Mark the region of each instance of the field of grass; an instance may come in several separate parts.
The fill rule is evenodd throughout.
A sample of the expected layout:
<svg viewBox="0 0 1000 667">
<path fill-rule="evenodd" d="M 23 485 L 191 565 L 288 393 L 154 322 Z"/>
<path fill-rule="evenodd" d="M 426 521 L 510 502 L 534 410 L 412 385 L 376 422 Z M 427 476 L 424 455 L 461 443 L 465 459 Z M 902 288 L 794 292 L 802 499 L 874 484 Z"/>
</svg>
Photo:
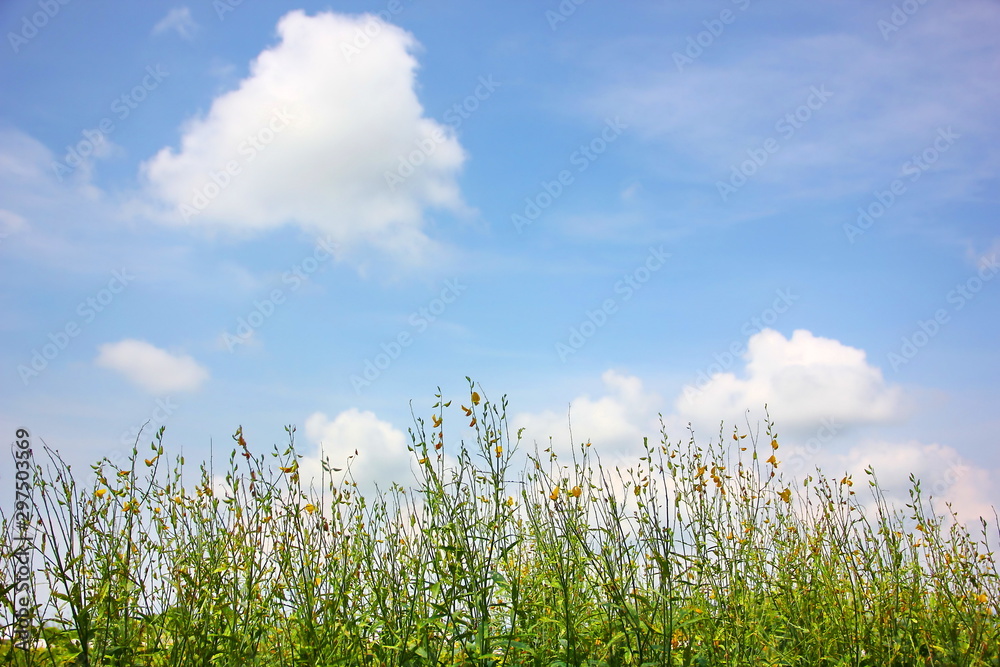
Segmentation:
<svg viewBox="0 0 1000 667">
<path fill-rule="evenodd" d="M 470 384 L 468 395 L 454 403 L 438 396 L 428 420 L 418 418 L 410 434 L 416 480 L 362 496 L 350 473 L 350 461 L 324 463 L 323 480 L 304 480 L 291 426 L 288 445 L 263 454 L 237 430 L 225 470 L 185 470 L 184 457 L 167 455 L 162 428 L 146 454 L 137 447 L 129 468 L 97 463 L 94 484 L 80 487 L 57 454 L 36 452 L 34 560 L 40 602 L 35 624 L 48 646 L 28 651 L 0 643 L 0 665 L 201 666 L 452 665 L 949 666 L 1000 665 L 1000 582 L 993 552 L 997 526 L 982 520 L 981 534 L 931 510 L 914 479 L 907 506 L 890 507 L 871 469 L 862 480 L 813 475 L 797 482 L 781 476 L 781 444 L 770 422 L 764 434 L 732 432 L 705 446 L 688 440 L 645 442 L 642 456 L 628 468 L 602 465 L 595 445 L 578 443 L 567 461 L 508 432 L 505 400 L 490 403 Z M 2 636 L 13 636 L 15 525 L 2 517 Z M 445 422 L 476 434 L 469 442 L 446 442 Z"/>
</svg>

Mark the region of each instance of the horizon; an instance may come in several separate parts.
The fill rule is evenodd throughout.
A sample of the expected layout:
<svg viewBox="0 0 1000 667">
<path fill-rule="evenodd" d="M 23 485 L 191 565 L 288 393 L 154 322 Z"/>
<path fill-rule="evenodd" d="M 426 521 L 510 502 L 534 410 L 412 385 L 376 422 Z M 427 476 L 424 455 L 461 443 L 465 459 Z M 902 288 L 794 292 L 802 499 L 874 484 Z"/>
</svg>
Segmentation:
<svg viewBox="0 0 1000 667">
<path fill-rule="evenodd" d="M 0 11 L 0 209 L 2 433 L 24 427 L 79 467 L 129 452 L 145 423 L 139 453 L 162 425 L 166 449 L 204 460 L 240 428 L 256 452 L 284 443 L 284 425 L 296 424 L 303 454 L 345 458 L 356 449 L 360 480 L 409 479 L 415 462 L 407 446 L 411 415 L 427 417 L 436 392 L 461 403 L 469 376 L 489 399 L 509 396 L 511 427 L 563 454 L 589 440 L 612 462 L 632 460 L 664 426 L 671 440 L 686 439 L 689 425 L 702 447 L 735 428 L 754 430 L 770 415 L 788 459 L 782 473 L 861 474 L 870 464 L 902 505 L 911 472 L 969 521 L 1000 506 L 998 295 L 998 140 L 1000 7 L 982 0 L 956 6 L 910 2 L 764 6 L 749 0 L 725 0 L 714 4 L 617 6 L 574 0 L 473 7 L 448 2 L 300 3 L 294 10 L 236 2 L 99 7 L 62 0 L 15 0 Z M 12 477 L 14 460 L 5 456 L 0 479 Z"/>
</svg>

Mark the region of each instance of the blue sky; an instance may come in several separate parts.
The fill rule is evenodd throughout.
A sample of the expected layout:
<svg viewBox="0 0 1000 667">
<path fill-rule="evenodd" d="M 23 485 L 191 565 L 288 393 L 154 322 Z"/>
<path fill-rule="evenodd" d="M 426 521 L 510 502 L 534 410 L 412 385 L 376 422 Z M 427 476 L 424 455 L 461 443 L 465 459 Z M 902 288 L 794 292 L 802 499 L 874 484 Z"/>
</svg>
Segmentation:
<svg viewBox="0 0 1000 667">
<path fill-rule="evenodd" d="M 410 409 L 427 418 L 437 388 L 462 402 L 470 375 L 491 398 L 509 395 L 511 421 L 532 441 L 568 448 L 567 408 L 576 442 L 591 438 L 610 461 L 638 457 L 643 435 L 658 439 L 660 413 L 672 440 L 686 439 L 688 423 L 705 445 L 724 427 L 760 423 L 765 402 L 786 448 L 789 474 L 805 475 L 813 465 L 858 475 L 870 463 L 901 498 L 909 472 L 969 516 L 1000 502 L 998 308 L 1000 304 L 998 211 L 1000 7 L 991 2 L 698 3 L 511 2 L 486 6 L 430 0 L 296 5 L 151 2 L 107 5 L 39 0 L 0 6 L 0 343 L 0 432 L 25 425 L 78 466 L 128 451 L 140 425 L 166 426 L 166 444 L 197 460 L 227 448 L 238 425 L 258 452 L 285 441 L 284 425 L 295 424 L 302 453 L 342 459 L 357 449 L 356 473 L 362 481 L 408 480 Z M 450 438 L 465 437 L 457 412 Z"/>
</svg>

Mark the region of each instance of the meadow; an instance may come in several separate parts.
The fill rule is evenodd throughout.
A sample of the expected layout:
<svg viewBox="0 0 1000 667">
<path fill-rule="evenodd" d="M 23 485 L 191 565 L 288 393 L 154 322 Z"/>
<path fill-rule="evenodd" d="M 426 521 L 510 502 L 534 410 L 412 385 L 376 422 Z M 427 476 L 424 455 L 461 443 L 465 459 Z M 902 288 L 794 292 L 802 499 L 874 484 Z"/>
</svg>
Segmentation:
<svg viewBox="0 0 1000 667">
<path fill-rule="evenodd" d="M 635 463 L 627 467 L 602 464 L 597 443 L 577 442 L 566 459 L 509 431 L 506 399 L 491 403 L 471 382 L 463 401 L 436 396 L 427 419 L 417 417 L 409 434 L 415 479 L 390 481 L 373 493 L 362 494 L 347 461 L 325 461 L 315 484 L 304 474 L 293 427 L 286 427 L 288 443 L 262 451 L 237 428 L 225 463 L 190 465 L 167 453 L 163 428 L 122 467 L 99 461 L 84 486 L 54 450 L 35 451 L 32 551 L 38 602 L 31 626 L 39 643 L 28 648 L 13 647 L 15 559 L 19 528 L 2 517 L 2 665 L 157 666 L 497 665 L 892 666 L 1000 666 L 1000 582 L 993 550 L 998 526 L 984 519 L 972 530 L 952 513 L 937 514 L 914 478 L 905 507 L 891 506 L 871 469 L 860 479 L 816 473 L 795 481 L 782 476 L 780 438 L 769 420 L 757 432 L 721 431 L 718 439 L 700 446 L 693 439 L 645 441 Z M 446 425 L 474 436 L 458 442 L 446 441 Z"/>
</svg>

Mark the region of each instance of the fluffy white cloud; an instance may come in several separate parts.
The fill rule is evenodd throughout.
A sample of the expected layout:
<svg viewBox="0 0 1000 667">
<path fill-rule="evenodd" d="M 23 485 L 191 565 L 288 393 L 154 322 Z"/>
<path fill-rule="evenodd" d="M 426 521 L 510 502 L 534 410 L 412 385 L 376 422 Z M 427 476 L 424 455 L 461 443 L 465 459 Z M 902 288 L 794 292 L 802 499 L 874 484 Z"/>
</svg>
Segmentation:
<svg viewBox="0 0 1000 667">
<path fill-rule="evenodd" d="M 119 342 L 101 345 L 95 362 L 98 366 L 111 369 L 120 373 L 131 382 L 149 393 L 161 395 L 176 392 L 197 390 L 210 374 L 191 357 L 187 355 L 175 355 L 160 349 L 147 342 L 133 339 L 126 339 Z"/>
<path fill-rule="evenodd" d="M 308 417 L 305 423 L 305 436 L 317 446 L 317 452 L 300 460 L 303 480 L 319 482 L 321 475 L 321 461 L 323 457 L 330 459 L 331 465 L 340 468 L 345 468 L 349 458 L 352 475 L 366 496 L 373 492 L 375 483 L 383 490 L 387 490 L 393 481 L 408 487 L 413 479 L 409 468 L 414 456 L 407 448 L 408 440 L 406 434 L 385 421 L 380 420 L 374 413 L 351 408 L 330 419 L 325 413 L 317 412 Z"/>
<path fill-rule="evenodd" d="M 715 373 L 701 388 L 687 387 L 675 405 L 679 416 L 703 427 L 716 427 L 721 419 L 729 423 L 743 424 L 746 410 L 761 411 L 766 403 L 772 418 L 783 428 L 804 434 L 816 430 L 824 423 L 834 419 L 840 429 L 857 424 L 888 422 L 900 416 L 902 409 L 902 389 L 886 384 L 880 369 L 867 363 L 865 352 L 834 340 L 815 336 L 807 330 L 796 330 L 789 340 L 774 330 L 766 329 L 750 337 L 746 354 L 746 378 L 739 378 L 733 373 Z"/>
<path fill-rule="evenodd" d="M 545 411 L 538 413 L 522 413 L 515 416 L 512 421 L 516 428 L 525 428 L 525 436 L 528 442 L 536 441 L 542 449 L 548 446 L 550 436 L 558 454 L 568 453 L 569 433 L 571 425 L 573 438 L 572 446 L 579 446 L 581 442 L 591 441 L 602 455 L 616 456 L 619 452 L 640 452 L 644 435 L 658 440 L 659 428 L 656 414 L 661 400 L 657 395 L 646 390 L 639 378 L 608 370 L 601 377 L 607 391 L 606 395 L 595 399 L 585 395 L 571 400 L 568 414 Z"/>
<path fill-rule="evenodd" d="M 178 150 L 165 147 L 141 167 L 150 194 L 173 208 L 167 218 L 240 232 L 262 231 L 290 223 L 329 235 L 347 250 L 372 246 L 408 264 L 420 264 L 436 246 L 423 232 L 425 209 L 430 206 L 465 211 L 455 179 L 466 156 L 450 128 L 425 117 L 415 91 L 416 41 L 410 34 L 371 15 L 347 16 L 327 12 L 311 16 L 296 10 L 281 18 L 277 30 L 281 42 L 259 54 L 237 89 L 217 97 L 206 114 L 186 123 Z M 371 36 L 366 45 L 357 38 L 366 34 Z"/>
<path fill-rule="evenodd" d="M 970 525 L 977 524 L 980 516 L 991 519 L 994 505 L 1000 502 L 995 490 L 1000 487 L 1000 473 L 977 466 L 961 455 L 955 448 L 937 443 L 923 443 L 918 441 L 894 442 L 879 440 L 864 440 L 853 445 L 846 452 L 822 451 L 813 462 L 832 478 L 846 473 L 853 476 L 855 487 L 865 503 L 873 505 L 867 493 L 869 476 L 864 471 L 870 466 L 874 471 L 880 488 L 889 502 L 898 509 L 903 509 L 910 501 L 911 473 L 919 482 L 924 502 L 932 501 L 935 514 L 946 514 L 949 503 L 961 522 Z"/>
</svg>

